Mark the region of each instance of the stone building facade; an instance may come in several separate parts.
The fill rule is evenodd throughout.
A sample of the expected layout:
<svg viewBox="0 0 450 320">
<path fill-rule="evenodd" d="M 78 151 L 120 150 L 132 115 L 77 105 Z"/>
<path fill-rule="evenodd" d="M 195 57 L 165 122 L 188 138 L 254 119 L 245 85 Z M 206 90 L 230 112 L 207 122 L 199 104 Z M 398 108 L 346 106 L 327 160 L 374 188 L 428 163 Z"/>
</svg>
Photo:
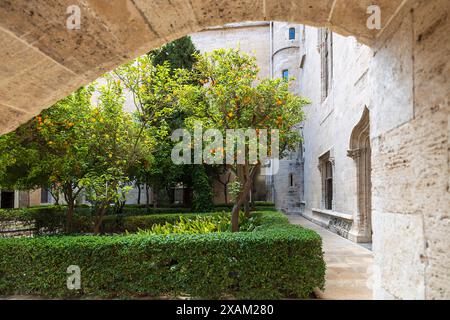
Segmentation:
<svg viewBox="0 0 450 320">
<path fill-rule="evenodd" d="M 30 191 L 8 190 L 0 190 L 0 209 L 8 209 L 21 208 L 30 206 L 34 206 L 43 204 L 42 199 L 41 192 L 40 190 L 36 191 Z"/>
<path fill-rule="evenodd" d="M 302 214 L 309 219 L 355 242 L 371 242 L 371 179 L 370 112 L 372 97 L 371 84 L 367 81 L 373 53 L 370 48 L 359 43 L 353 37 L 343 37 L 324 28 L 301 26 L 301 52 L 297 59 L 299 68 L 298 89 L 301 94 L 310 99 L 311 104 L 305 107 L 305 120 L 301 129 L 304 140 L 301 152 L 297 154 L 297 162 L 302 164 L 299 175 L 304 176 L 303 185 L 303 195 L 299 201 L 305 206 L 300 208 Z M 288 184 L 287 178 L 284 184 Z"/>
<path fill-rule="evenodd" d="M 289 90 L 295 94 L 300 95 L 300 81 L 302 58 L 304 54 L 304 50 L 302 46 L 303 36 L 303 26 L 285 22 L 271 22 L 271 53 L 270 74 L 272 78 L 288 78 L 292 79 Z M 266 176 L 266 184 L 269 191 L 267 200 L 274 202 L 279 209 L 292 214 L 299 214 L 304 206 L 303 197 L 304 190 L 303 185 L 304 172 L 303 167 L 302 146 L 299 144 L 297 152 L 292 152 L 286 157 L 279 161 L 277 174 Z M 273 161 L 270 165 L 274 166 Z"/>
<path fill-rule="evenodd" d="M 262 21 L 260 22 L 250 22 L 232 23 L 221 26 L 211 27 L 196 33 L 190 35 L 192 41 L 198 50 L 203 53 L 223 48 L 232 49 L 238 49 L 256 57 L 257 63 L 260 70 L 258 77 L 263 78 L 267 78 L 270 74 L 270 23 Z"/>
</svg>

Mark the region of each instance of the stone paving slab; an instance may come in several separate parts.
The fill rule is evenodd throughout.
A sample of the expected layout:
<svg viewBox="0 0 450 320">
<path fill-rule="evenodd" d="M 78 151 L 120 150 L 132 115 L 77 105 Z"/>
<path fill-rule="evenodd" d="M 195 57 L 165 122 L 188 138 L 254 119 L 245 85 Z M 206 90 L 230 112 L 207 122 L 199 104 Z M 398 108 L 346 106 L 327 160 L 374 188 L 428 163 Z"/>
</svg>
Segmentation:
<svg viewBox="0 0 450 320">
<path fill-rule="evenodd" d="M 325 291 L 316 292 L 316 295 L 321 299 L 345 300 L 356 299 L 368 300 L 373 299 L 372 290 L 372 273 L 373 255 L 371 251 L 365 248 L 339 236 L 316 224 L 300 216 L 288 216 L 291 223 L 296 224 L 315 231 L 322 237 L 324 254 L 324 259 L 327 265 Z"/>
</svg>

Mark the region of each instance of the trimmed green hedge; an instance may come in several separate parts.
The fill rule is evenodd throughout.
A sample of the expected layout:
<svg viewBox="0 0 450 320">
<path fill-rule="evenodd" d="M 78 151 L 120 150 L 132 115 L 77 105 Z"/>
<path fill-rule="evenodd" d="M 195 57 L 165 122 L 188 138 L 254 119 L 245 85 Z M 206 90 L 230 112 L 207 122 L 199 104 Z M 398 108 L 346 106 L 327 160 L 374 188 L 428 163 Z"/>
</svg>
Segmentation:
<svg viewBox="0 0 450 320">
<path fill-rule="evenodd" d="M 57 215 L 63 217 L 68 207 L 63 205 L 58 206 L 52 205 L 46 205 L 44 206 L 36 206 L 18 209 L 0 209 L 0 221 L 5 220 L 10 220 L 14 219 L 19 220 L 26 220 L 38 218 L 43 219 L 43 218 L 50 219 L 45 215 Z M 158 214 L 172 214 L 191 213 L 194 211 L 186 207 L 153 208 L 151 207 L 147 210 L 143 205 L 125 205 L 122 211 L 121 215 L 133 216 L 137 215 Z M 76 206 L 76 214 L 82 216 L 92 216 L 93 212 L 92 208 L 86 205 Z M 256 210 L 263 211 L 270 211 L 275 210 L 273 203 L 267 202 L 256 202 L 255 205 Z M 216 204 L 213 211 L 228 211 L 233 208 L 233 204 Z M 112 208 L 106 213 L 110 215 L 113 214 L 113 209 Z"/>
<path fill-rule="evenodd" d="M 145 214 L 145 210 L 135 209 L 126 214 L 105 216 L 103 221 L 102 232 L 107 233 L 122 233 L 126 231 L 134 232 L 140 229 L 149 229 L 155 224 L 164 224 L 165 222 L 174 223 L 180 220 L 180 215 L 190 218 L 200 214 L 220 214 L 219 212 L 207 213 L 187 213 L 181 212 L 175 213 L 174 209 L 170 209 L 170 213 L 158 214 Z M 36 207 L 13 210 L 0 210 L 0 221 L 6 221 L 10 220 L 21 221 L 33 221 L 38 235 L 47 234 L 53 234 L 64 229 L 66 222 L 66 212 L 67 208 L 63 206 L 43 206 L 41 207 Z M 73 233 L 90 233 L 93 231 L 94 219 L 90 208 L 76 208 L 75 214 L 73 220 Z"/>
<path fill-rule="evenodd" d="M 34 207 L 9 210 L 0 210 L 0 221 L 14 220 L 17 221 L 31 221 L 35 223 L 35 227 L 38 234 L 50 234 L 55 233 L 64 228 L 66 221 L 66 212 L 67 208 L 63 206 L 42 206 L 38 207 Z M 91 210 L 90 208 L 81 207 L 76 209 L 76 212 L 74 216 L 73 226 L 75 230 L 82 232 L 91 232 L 93 229 L 93 222 Z"/>
<path fill-rule="evenodd" d="M 102 231 L 106 233 L 121 233 L 125 231 L 135 232 L 139 229 L 151 228 L 153 224 L 162 224 L 166 222 L 173 223 L 179 220 L 180 213 L 185 217 L 189 217 L 200 214 L 215 214 L 219 212 L 230 212 L 232 207 L 216 207 L 216 212 L 193 213 L 183 208 L 171 208 L 153 209 L 151 213 L 147 213 L 146 208 L 125 207 L 123 213 L 119 215 L 110 214 L 105 216 Z M 64 229 L 66 222 L 66 206 L 41 206 L 37 207 L 8 210 L 0 210 L 0 221 L 11 220 L 34 222 L 38 234 L 53 234 Z M 73 233 L 90 233 L 93 231 L 94 221 L 92 208 L 87 207 L 77 207 L 73 219 Z M 256 210 L 263 211 L 276 211 L 273 207 L 256 207 Z"/>
<path fill-rule="evenodd" d="M 141 207 L 136 205 L 128 205 L 123 208 L 123 210 L 121 214 L 130 215 L 158 214 L 169 213 L 186 213 L 193 212 L 188 208 L 181 207 L 165 208 L 152 208 L 152 207 L 147 210 L 145 207 Z M 58 206 L 52 205 L 46 205 L 44 206 L 36 206 L 24 208 L 16 209 L 0 209 L 0 220 L 8 215 L 12 216 L 16 215 L 17 216 L 27 214 L 26 212 L 33 214 L 33 212 L 38 212 L 63 211 L 67 210 L 67 206 L 63 205 Z M 93 210 L 88 206 L 85 205 L 76 207 L 76 212 L 85 215 L 91 215 Z M 111 207 L 107 213 L 112 214 L 114 209 Z"/>
<path fill-rule="evenodd" d="M 286 297 L 308 298 L 315 287 L 323 288 L 325 271 L 320 236 L 313 231 L 289 224 L 284 216 L 277 212 L 257 213 L 260 226 L 252 232 L 200 234 L 196 235 L 142 236 L 63 236 L 9 239 L 0 239 L 0 295 L 25 294 L 58 297 L 90 296 L 117 297 L 146 295 L 154 297 L 188 295 L 193 297 L 212 298 L 234 297 L 240 299 L 266 299 Z M 81 269 L 81 291 L 67 290 L 66 282 L 69 275 L 65 272 L 70 265 L 78 265 Z"/>
<path fill-rule="evenodd" d="M 275 206 L 274 202 L 266 201 L 256 201 L 254 202 L 255 206 L 264 207 L 273 207 Z M 218 203 L 214 205 L 217 207 L 217 206 L 222 207 L 231 207 L 234 205 L 230 203 Z"/>
</svg>

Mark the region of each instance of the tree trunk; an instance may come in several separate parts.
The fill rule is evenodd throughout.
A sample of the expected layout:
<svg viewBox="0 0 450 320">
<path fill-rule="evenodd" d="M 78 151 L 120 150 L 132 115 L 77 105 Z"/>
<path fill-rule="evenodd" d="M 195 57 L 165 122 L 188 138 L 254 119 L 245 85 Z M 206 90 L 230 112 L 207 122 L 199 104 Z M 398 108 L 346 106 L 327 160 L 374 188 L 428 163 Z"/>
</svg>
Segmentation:
<svg viewBox="0 0 450 320">
<path fill-rule="evenodd" d="M 69 234 L 72 232 L 73 220 L 74 213 L 75 207 L 75 197 L 73 193 L 73 189 L 71 184 L 69 183 L 63 187 L 64 196 L 68 206 L 68 208 L 66 216 L 66 225 L 65 232 Z"/>
<path fill-rule="evenodd" d="M 245 202 L 248 197 L 253 182 L 254 176 L 256 171 L 259 166 L 258 163 L 248 175 L 246 180 L 240 180 L 245 182 L 238 196 L 235 204 L 232 211 L 231 223 L 232 225 L 232 232 L 235 232 L 239 231 L 239 213 L 240 209 Z M 244 165 L 238 165 L 237 168 L 238 172 L 238 177 L 244 177 L 244 169 L 245 171 Z"/>
<path fill-rule="evenodd" d="M 98 235 L 101 231 L 102 223 L 103 223 L 103 219 L 107 209 L 107 204 L 103 203 L 102 204 L 98 214 L 94 228 L 94 234 Z"/>
<path fill-rule="evenodd" d="M 115 208 L 114 213 L 117 214 L 121 214 L 123 213 L 123 209 L 126 203 L 126 200 L 122 201 L 118 200 L 115 204 Z"/>
<path fill-rule="evenodd" d="M 68 208 L 66 220 L 66 233 L 69 234 L 72 232 L 73 228 L 73 219 L 75 207 L 74 201 L 73 200 L 68 202 Z"/>
<path fill-rule="evenodd" d="M 51 187 L 50 186 L 49 191 L 50 193 L 55 202 L 54 204 L 57 206 L 59 206 L 59 193 L 58 189 L 55 189 Z"/>
<path fill-rule="evenodd" d="M 245 215 L 248 219 L 250 216 L 250 210 L 251 212 L 250 208 L 249 195 L 251 191 L 251 190 L 250 188 L 249 192 L 246 197 L 244 203 L 244 209 Z"/>
<path fill-rule="evenodd" d="M 240 209 L 245 201 L 247 195 L 249 191 L 249 183 L 246 183 L 242 189 L 243 190 L 239 193 L 238 198 L 233 208 L 232 213 L 231 224 L 232 222 L 232 232 L 236 232 L 239 231 L 239 213 Z"/>
<path fill-rule="evenodd" d="M 223 173 L 223 175 L 227 173 L 228 171 L 229 170 L 225 167 L 224 171 L 222 174 L 218 173 L 216 179 L 216 181 L 220 183 L 223 187 L 223 191 L 224 199 L 225 204 L 228 204 L 228 185 L 230 181 L 231 175 L 231 171 L 229 174 L 228 172 L 228 177 L 225 181 L 225 182 L 221 180 L 221 176 Z"/>
<path fill-rule="evenodd" d="M 250 216 L 250 203 L 249 205 L 250 198 L 250 194 L 252 189 L 253 183 L 253 179 L 250 179 L 250 172 L 248 164 L 244 165 L 244 172 L 245 178 L 243 179 L 247 182 L 248 180 L 250 183 L 250 187 L 248 192 L 245 198 L 244 203 L 244 209 L 245 215 L 248 219 Z"/>
<path fill-rule="evenodd" d="M 153 188 L 153 208 L 156 209 L 157 207 L 157 196 L 158 198 L 157 192 L 155 188 Z"/>
<path fill-rule="evenodd" d="M 252 184 L 252 186 L 250 190 L 251 199 L 250 202 L 250 209 L 251 211 L 255 211 L 256 209 L 255 199 L 254 194 L 254 184 Z"/>
<path fill-rule="evenodd" d="M 145 184 L 146 196 L 146 210 L 148 214 L 149 210 L 149 206 L 150 202 L 149 195 L 149 188 L 148 184 Z"/>
<path fill-rule="evenodd" d="M 136 185 L 138 189 L 138 195 L 137 204 L 140 205 L 141 203 L 141 186 L 138 182 Z"/>
<path fill-rule="evenodd" d="M 225 204 L 228 204 L 228 184 L 224 184 L 224 198 Z"/>
</svg>

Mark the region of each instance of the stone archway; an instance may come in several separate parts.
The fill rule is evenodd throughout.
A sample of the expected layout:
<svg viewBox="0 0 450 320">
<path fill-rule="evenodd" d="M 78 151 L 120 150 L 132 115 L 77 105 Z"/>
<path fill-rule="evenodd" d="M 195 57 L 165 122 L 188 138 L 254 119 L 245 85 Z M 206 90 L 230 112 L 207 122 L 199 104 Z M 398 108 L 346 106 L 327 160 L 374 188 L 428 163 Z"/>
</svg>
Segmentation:
<svg viewBox="0 0 450 320">
<path fill-rule="evenodd" d="M 365 107 L 362 116 L 360 120 L 353 130 L 351 135 L 348 154 L 355 162 L 356 168 L 357 200 L 357 210 L 352 228 L 349 233 L 349 236 L 353 241 L 358 242 L 368 243 L 372 242 L 372 213 L 371 200 L 371 155 L 370 132 L 370 125 L 369 110 Z"/>
<path fill-rule="evenodd" d="M 374 51 L 374 58 L 367 78 L 373 86 L 373 98 L 371 102 L 372 198 L 374 255 L 377 274 L 374 288 L 375 298 L 450 298 L 450 246 L 449 179 L 449 132 L 450 42 L 447 37 L 450 26 L 450 2 L 446 0 L 168 0 L 1 0 L 0 5 L 0 134 L 11 131 L 60 99 L 117 66 L 167 42 L 207 27 L 242 21 L 284 21 L 326 27 L 344 35 L 353 35 L 360 41 L 371 46 Z M 67 8 L 76 4 L 81 10 L 81 29 L 69 30 L 66 26 Z M 371 29 L 366 26 L 369 5 L 378 5 L 382 13 L 382 29 Z"/>
<path fill-rule="evenodd" d="M 116 67 L 165 43 L 208 27 L 243 21 L 287 21 L 317 26 L 325 26 L 343 35 L 354 35 L 359 41 L 371 45 L 384 29 L 367 29 L 368 5 L 375 4 L 381 8 L 387 26 L 403 4 L 404 0 L 379 0 L 370 2 L 357 0 L 179 0 L 172 1 L 146 0 L 10 0 L 0 2 L 0 57 L 3 66 L 0 70 L 0 113 L 6 116 L 0 118 L 0 134 L 11 131 L 81 86 L 91 82 Z M 74 6 L 79 10 L 79 26 L 68 28 L 73 20 Z"/>
</svg>

